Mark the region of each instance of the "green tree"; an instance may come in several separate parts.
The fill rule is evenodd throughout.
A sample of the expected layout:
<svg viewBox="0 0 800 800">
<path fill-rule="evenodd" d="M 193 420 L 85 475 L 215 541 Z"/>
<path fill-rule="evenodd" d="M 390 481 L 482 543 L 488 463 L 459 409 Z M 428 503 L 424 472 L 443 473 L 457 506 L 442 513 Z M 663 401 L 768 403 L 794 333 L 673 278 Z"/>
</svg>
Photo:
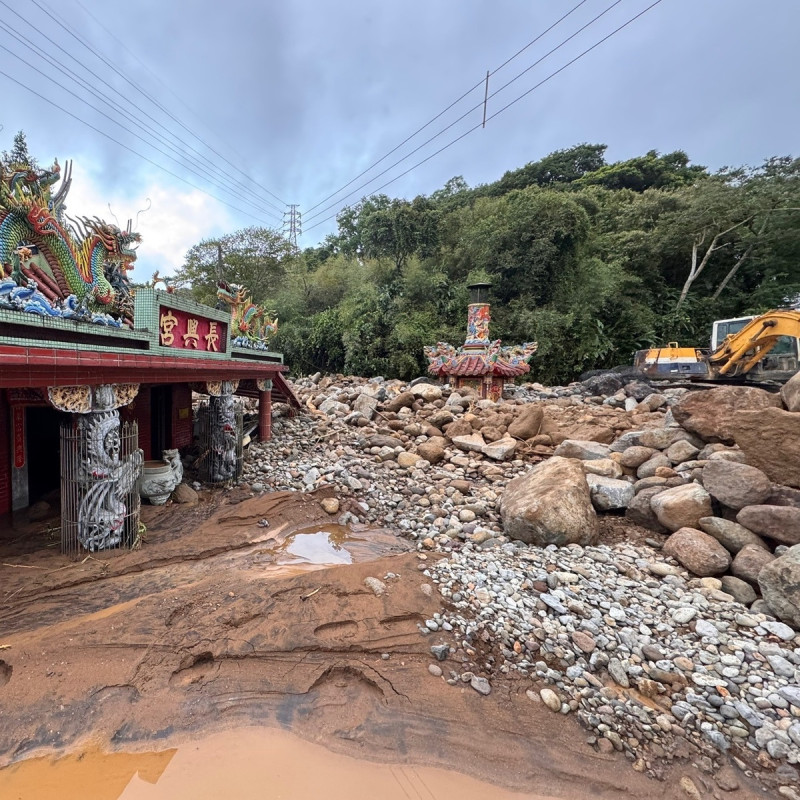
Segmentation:
<svg viewBox="0 0 800 800">
<path fill-rule="evenodd" d="M 253 301 L 258 304 L 272 298 L 279 290 L 282 282 L 295 259 L 292 246 L 283 236 L 274 230 L 262 227 L 249 227 L 215 239 L 206 239 L 195 245 L 188 252 L 183 265 L 176 274 L 176 282 L 191 285 L 192 296 L 198 301 L 211 305 L 216 303 L 217 283 L 219 279 L 244 286 L 250 291 Z"/>
</svg>

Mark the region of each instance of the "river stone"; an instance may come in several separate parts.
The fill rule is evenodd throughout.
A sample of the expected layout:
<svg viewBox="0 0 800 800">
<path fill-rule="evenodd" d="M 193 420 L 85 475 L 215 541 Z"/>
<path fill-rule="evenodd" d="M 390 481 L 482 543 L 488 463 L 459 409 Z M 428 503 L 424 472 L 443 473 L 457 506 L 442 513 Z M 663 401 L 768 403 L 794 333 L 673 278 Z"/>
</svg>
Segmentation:
<svg viewBox="0 0 800 800">
<path fill-rule="evenodd" d="M 560 711 L 561 705 L 561 701 L 557 694 L 551 689 L 546 687 L 541 689 L 539 693 L 541 698 L 545 705 L 553 711 L 556 712 Z"/>
<path fill-rule="evenodd" d="M 364 393 L 360 393 L 355 400 L 353 404 L 353 410 L 361 413 L 367 420 L 371 420 L 377 408 L 378 402 L 377 398 Z"/>
<path fill-rule="evenodd" d="M 788 411 L 795 412 L 800 412 L 800 372 L 798 372 L 782 387 L 781 392 L 782 400 Z"/>
<path fill-rule="evenodd" d="M 699 576 L 709 576 L 724 573 L 728 568 L 731 562 L 731 557 L 727 550 L 715 539 L 702 531 L 687 527 L 682 527 L 670 536 L 665 543 L 663 549 L 664 554 L 672 557 L 691 572 Z"/>
<path fill-rule="evenodd" d="M 442 391 L 439 386 L 426 383 L 421 383 L 412 387 L 411 392 L 413 396 L 420 398 L 426 402 L 432 402 L 442 398 Z"/>
<path fill-rule="evenodd" d="M 605 459 L 610 456 L 610 449 L 607 445 L 592 441 L 570 439 L 566 439 L 555 449 L 554 455 L 559 457 L 584 460 Z"/>
<path fill-rule="evenodd" d="M 738 523 L 719 517 L 711 517 L 704 517 L 699 520 L 698 527 L 716 539 L 730 552 L 735 555 L 746 545 L 755 545 L 768 550 L 767 545 L 759 536 Z"/>
<path fill-rule="evenodd" d="M 586 478 L 590 491 L 592 502 L 595 508 L 600 511 L 607 511 L 617 509 L 625 509 L 634 497 L 633 485 L 626 481 L 589 473 Z"/>
<path fill-rule="evenodd" d="M 468 435 L 454 436 L 452 439 L 453 444 L 460 449 L 469 452 L 482 452 L 483 448 L 486 447 L 486 443 L 480 433 L 475 432 Z"/>
<path fill-rule="evenodd" d="M 553 456 L 548 460 L 540 463 L 528 472 L 511 480 L 507 485 L 501 499 L 501 513 L 505 532 L 510 538 L 541 546 L 552 544 L 563 546 L 573 543 L 588 545 L 596 543 L 599 530 L 597 516 L 592 504 L 589 488 L 580 461 Z"/>
<path fill-rule="evenodd" d="M 448 441 L 442 437 L 432 437 L 417 447 L 417 455 L 421 458 L 426 460 L 432 464 L 436 464 L 443 460 L 445 456 L 445 447 Z"/>
<path fill-rule="evenodd" d="M 645 488 L 635 494 L 634 498 L 630 501 L 626 510 L 625 515 L 631 522 L 659 533 L 665 533 L 669 531 L 660 523 L 651 507 L 651 499 L 660 492 L 664 491 L 663 487 L 657 486 Z"/>
<path fill-rule="evenodd" d="M 705 441 L 732 444 L 736 441 L 734 433 L 740 426 L 733 418 L 743 411 L 758 414 L 768 409 L 777 409 L 781 402 L 779 396 L 754 387 L 736 386 L 720 386 L 710 390 L 692 391 L 686 393 L 671 408 L 674 419 L 685 429 L 697 435 Z"/>
<path fill-rule="evenodd" d="M 622 452 L 619 460 L 622 466 L 635 469 L 642 465 L 658 452 L 655 449 L 638 445 L 634 445 L 626 449 Z"/>
<path fill-rule="evenodd" d="M 775 540 L 783 544 L 792 545 L 800 543 L 800 508 L 785 506 L 753 505 L 743 508 L 737 515 L 737 521 L 744 526 L 758 534 Z"/>
<path fill-rule="evenodd" d="M 598 475 L 609 478 L 617 479 L 621 478 L 623 474 L 623 470 L 618 462 L 610 458 L 588 460 L 582 462 L 585 473 Z"/>
<path fill-rule="evenodd" d="M 179 504 L 196 505 L 199 501 L 199 495 L 192 487 L 185 483 L 181 483 L 173 491 L 171 498 L 175 503 Z"/>
<path fill-rule="evenodd" d="M 718 501 L 738 511 L 746 506 L 762 504 L 771 492 L 771 483 L 768 477 L 760 470 L 754 467 L 730 461 L 719 460 L 709 462 L 703 470 L 702 479 L 704 488 Z"/>
<path fill-rule="evenodd" d="M 763 597 L 775 616 L 796 629 L 800 629 L 800 545 L 795 545 L 763 567 L 758 576 L 758 583 Z M 800 692 L 797 701 L 790 701 L 800 706 Z"/>
<path fill-rule="evenodd" d="M 388 412 L 397 412 L 402 408 L 411 407 L 415 401 L 415 397 L 413 393 L 409 391 L 400 393 L 386 403 L 384 407 Z"/>
<path fill-rule="evenodd" d="M 665 454 L 669 459 L 672 464 L 678 464 L 695 458 L 701 450 L 690 442 L 685 440 L 678 440 L 668 447 Z"/>
<path fill-rule="evenodd" d="M 750 544 L 744 546 L 736 555 L 731 566 L 731 571 L 735 576 L 752 584 L 757 585 L 758 576 L 762 568 L 773 561 L 774 557 L 771 552 L 757 545 Z"/>
<path fill-rule="evenodd" d="M 420 457 L 418 454 L 403 452 L 397 455 L 397 462 L 400 467 L 407 468 L 411 468 L 415 466 Z"/>
<path fill-rule="evenodd" d="M 662 453 L 656 452 L 651 458 L 638 467 L 636 475 L 640 479 L 654 477 L 659 469 L 663 467 L 670 467 L 671 463 L 668 457 Z"/>
<path fill-rule="evenodd" d="M 473 689 L 480 694 L 485 696 L 491 694 L 491 686 L 486 678 L 473 675 L 470 681 L 470 684 Z"/>
<path fill-rule="evenodd" d="M 711 498 L 704 488 L 694 483 L 689 483 L 664 490 L 653 497 L 651 501 L 651 506 L 659 522 L 669 530 L 674 531 L 684 527 L 697 528 L 701 518 L 712 516 Z"/>
<path fill-rule="evenodd" d="M 738 602 L 748 607 L 757 599 L 757 595 L 753 587 L 748 583 L 740 578 L 730 575 L 724 575 L 721 577 L 722 587 L 722 591 L 732 596 Z"/>
<path fill-rule="evenodd" d="M 517 440 L 507 436 L 499 439 L 500 440 L 485 444 L 481 451 L 487 457 L 497 461 L 504 461 L 510 459 L 513 455 L 518 444 Z"/>
<path fill-rule="evenodd" d="M 744 453 L 748 463 L 760 469 L 775 483 L 800 488 L 800 419 L 796 413 L 770 407 L 759 411 L 736 411 L 731 422 L 734 440 Z"/>
<path fill-rule="evenodd" d="M 544 414 L 542 406 L 538 404 L 526 404 L 520 411 L 508 427 L 507 433 L 514 438 L 525 440 L 536 436 L 540 431 Z"/>
</svg>

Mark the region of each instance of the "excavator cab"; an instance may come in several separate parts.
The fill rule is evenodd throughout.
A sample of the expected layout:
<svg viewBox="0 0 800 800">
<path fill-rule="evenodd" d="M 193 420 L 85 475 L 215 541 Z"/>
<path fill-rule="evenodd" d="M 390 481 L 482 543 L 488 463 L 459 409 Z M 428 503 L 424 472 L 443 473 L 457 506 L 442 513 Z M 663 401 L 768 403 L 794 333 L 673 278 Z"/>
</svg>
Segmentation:
<svg viewBox="0 0 800 800">
<path fill-rule="evenodd" d="M 750 370 L 751 374 L 764 378 L 774 377 L 778 379 L 784 378 L 786 374 L 792 374 L 797 371 L 800 364 L 800 337 L 793 335 L 780 335 L 771 346 L 766 354 L 753 364 Z M 715 352 L 731 337 L 731 342 L 736 335 L 758 317 L 755 316 L 741 317 L 715 321 L 712 328 L 711 347 L 711 353 Z M 750 360 L 745 356 L 741 360 L 742 366 Z M 749 357 L 756 349 L 746 352 Z"/>
</svg>

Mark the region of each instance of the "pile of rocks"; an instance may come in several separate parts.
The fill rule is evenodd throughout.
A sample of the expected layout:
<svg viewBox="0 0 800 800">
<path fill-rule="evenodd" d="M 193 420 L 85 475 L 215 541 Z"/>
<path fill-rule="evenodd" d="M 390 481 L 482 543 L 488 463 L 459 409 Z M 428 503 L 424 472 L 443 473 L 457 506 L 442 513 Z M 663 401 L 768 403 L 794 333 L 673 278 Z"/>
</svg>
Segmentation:
<svg viewBox="0 0 800 800">
<path fill-rule="evenodd" d="M 600 749 L 623 751 L 642 768 L 658 773 L 657 760 L 680 753 L 684 736 L 695 743 L 712 759 L 731 748 L 758 767 L 783 765 L 776 776 L 790 784 L 797 781 L 796 765 L 800 757 L 800 636 L 790 627 L 762 613 L 746 613 L 716 578 L 694 578 L 650 549 L 626 544 L 541 548 L 513 541 L 491 551 L 480 551 L 470 545 L 425 569 L 447 602 L 448 608 L 420 629 L 427 635 L 454 630 L 458 646 L 452 651 L 431 650 L 449 661 L 440 665 L 452 686 L 471 682 L 475 671 L 515 671 L 538 681 L 528 696 L 562 713 L 576 712 L 597 737 L 589 740 Z"/>
</svg>

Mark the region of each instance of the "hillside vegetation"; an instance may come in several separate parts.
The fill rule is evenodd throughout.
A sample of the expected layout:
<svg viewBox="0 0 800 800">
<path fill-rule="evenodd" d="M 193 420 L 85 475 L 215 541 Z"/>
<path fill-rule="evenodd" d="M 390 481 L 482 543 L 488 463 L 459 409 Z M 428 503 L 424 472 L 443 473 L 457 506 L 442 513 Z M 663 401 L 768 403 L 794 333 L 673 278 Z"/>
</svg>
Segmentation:
<svg viewBox="0 0 800 800">
<path fill-rule="evenodd" d="M 771 158 L 758 168 L 726 168 L 713 174 L 680 151 L 661 155 L 654 151 L 626 161 L 606 163 L 604 145 L 581 144 L 508 172 L 495 182 L 470 188 L 461 177 L 452 178 L 441 190 L 409 200 L 374 194 L 338 214 L 338 230 L 320 245 L 295 254 L 275 231 L 253 227 L 222 238 L 225 279 L 249 285 L 257 302 L 266 302 L 280 316 L 280 330 L 274 343 L 295 373 L 322 371 L 409 378 L 424 372 L 423 346 L 443 339 L 456 344 L 464 339 L 467 284 L 477 279 L 492 281 L 492 336 L 509 344 L 538 339 L 539 350 L 532 362 L 532 377 L 545 383 L 564 383 L 585 370 L 630 363 L 635 349 L 672 340 L 707 347 L 711 320 L 759 312 L 792 302 L 800 293 L 800 159 Z M 179 275 L 199 300 L 213 299 L 218 240 L 193 246 Z"/>
</svg>

